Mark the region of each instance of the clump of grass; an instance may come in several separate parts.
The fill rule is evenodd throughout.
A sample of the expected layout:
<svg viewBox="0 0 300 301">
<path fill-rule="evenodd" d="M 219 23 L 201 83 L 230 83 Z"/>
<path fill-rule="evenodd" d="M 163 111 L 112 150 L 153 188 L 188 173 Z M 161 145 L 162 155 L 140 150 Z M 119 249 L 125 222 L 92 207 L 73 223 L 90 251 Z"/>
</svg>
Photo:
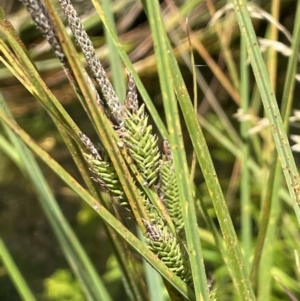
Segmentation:
<svg viewBox="0 0 300 301">
<path fill-rule="evenodd" d="M 226 300 L 267 300 L 272 298 L 271 275 L 265 275 L 274 266 L 267 254 L 273 252 L 270 242 L 275 236 L 275 227 L 269 220 L 279 219 L 280 194 L 294 209 L 299 223 L 299 177 L 286 135 L 291 105 L 299 36 L 300 19 L 297 14 L 293 42 L 280 114 L 269 77 L 262 59 L 248 11 L 237 1 L 216 13 L 210 26 L 214 26 L 229 74 L 229 79 L 212 60 L 198 39 L 197 33 L 189 29 L 189 49 L 177 48 L 190 67 L 194 77 L 205 91 L 207 87 L 187 54 L 193 46 L 201 54 L 240 109 L 241 135 L 239 136 L 228 118 L 211 93 L 208 98 L 218 117 L 213 120 L 218 124 L 210 123 L 210 115 L 205 118 L 197 114 L 197 98 L 195 94 L 194 108 L 187 90 L 169 39 L 178 44 L 175 27 L 167 33 L 174 21 L 163 25 L 159 4 L 155 0 L 143 1 L 143 8 L 148 18 L 152 34 L 158 73 L 167 126 L 163 122 L 117 37 L 107 1 L 92 1 L 104 25 L 110 49 L 126 65 L 128 76 L 125 102 L 109 79 L 90 38 L 71 2 L 67 0 L 59 0 L 64 15 L 88 67 L 86 71 L 64 26 L 51 1 L 23 0 L 33 19 L 52 47 L 77 95 L 97 137 L 92 140 L 73 120 L 45 84 L 13 28 L 1 12 L 0 28 L 3 39 L 0 44 L 1 60 L 44 107 L 55 123 L 84 181 L 85 189 L 78 182 L 44 151 L 15 123 L 2 102 L 0 116 L 7 135 L 21 155 L 21 163 L 16 160 L 30 178 L 40 198 L 42 206 L 73 272 L 76 276 L 87 299 L 94 300 L 110 300 L 111 296 L 60 210 L 34 160 L 24 143 L 42 160 L 102 218 L 108 238 L 113 247 L 128 288 L 128 295 L 136 300 L 162 299 L 163 285 L 167 290 L 171 300 Z M 240 175 L 240 219 L 241 245 L 229 211 L 230 201 L 234 196 L 235 169 L 228 190 L 226 202 L 203 132 L 203 128 L 222 144 L 220 151 L 232 152 Z M 220 25 L 224 11 L 231 12 L 233 8 L 243 34 L 241 38 L 241 74 L 240 78 Z M 257 94 L 261 97 L 270 126 L 276 152 L 266 144 L 271 141 L 268 127 L 251 133 L 249 115 L 259 108 L 257 100 L 249 101 L 247 58 L 251 63 L 257 85 Z M 198 184 L 187 163 L 187 153 L 184 147 L 182 125 L 184 121 L 193 149 L 192 170 L 199 164 L 208 193 L 200 197 Z M 126 207 L 141 231 L 145 244 L 128 230 L 109 210 L 114 202 Z M 159 272 L 155 276 L 145 268 L 148 291 L 143 291 L 144 281 L 130 252 L 125 251 L 128 243 Z M 182 22 L 182 14 L 199 4 L 196 0 L 178 10 L 172 1 L 166 1 L 167 10 Z M 252 213 L 253 181 L 263 197 L 261 215 Z M 122 64 L 114 61 L 116 71 L 114 84 L 122 90 L 125 72 Z M 256 7 L 249 6 L 249 11 L 257 16 L 258 12 L 276 28 L 287 34 L 278 23 Z M 267 183 L 259 175 L 266 168 L 261 157 L 263 152 L 274 159 L 268 163 Z M 33 299 L 23 281 L 16 281 L 21 294 L 26 293 L 28 301 Z M 150 114 L 163 139 L 163 148 L 159 143 L 158 134 L 154 133 L 148 114 Z M 216 283 L 211 287 L 205 267 L 210 265 Z M 278 295 L 285 289 L 298 291 L 287 280 Z M 283 170 L 290 196 L 281 181 L 280 168 Z M 259 230 L 256 237 L 252 230 L 252 219 L 256 220 Z M 163 275 L 164 283 L 154 286 L 154 278 Z M 204 221 L 209 232 L 199 227 L 199 216 Z M 215 14 L 213 4 L 208 1 L 210 13 Z M 11 271 L 9 258 L 5 256 L 7 269 Z M 103 192 L 110 194 L 110 203 L 104 196 Z M 220 232 L 214 225 L 214 217 L 218 222 Z M 192 27 L 196 19 L 191 16 L 190 23 Z M 179 106 L 183 117 L 180 121 Z M 200 198 L 201 208 L 196 206 Z M 12 130 L 18 135 L 19 139 L 12 134 Z M 293 246 L 299 246 L 294 239 Z M 262 288 L 264 280 L 267 286 Z"/>
</svg>

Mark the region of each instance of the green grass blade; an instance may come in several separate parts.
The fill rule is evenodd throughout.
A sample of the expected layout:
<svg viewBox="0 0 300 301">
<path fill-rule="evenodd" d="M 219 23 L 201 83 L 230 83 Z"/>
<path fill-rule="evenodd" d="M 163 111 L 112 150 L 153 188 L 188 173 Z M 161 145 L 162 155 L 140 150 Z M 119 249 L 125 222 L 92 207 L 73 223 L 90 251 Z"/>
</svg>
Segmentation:
<svg viewBox="0 0 300 301">
<path fill-rule="evenodd" d="M 178 186 L 185 227 L 185 231 L 187 239 L 187 246 L 189 251 L 196 296 L 197 300 L 208 300 L 208 291 L 204 265 L 203 260 L 201 246 L 198 234 L 197 223 L 194 204 L 194 199 L 192 194 L 191 183 L 189 179 L 189 174 L 183 142 L 178 109 L 172 81 L 172 72 L 170 63 L 165 31 L 162 24 L 158 2 L 154 1 L 147 1 L 148 15 L 154 42 L 162 95 L 165 109 L 167 122 L 170 136 L 169 137 L 175 165 L 177 171 L 181 171 L 177 175 Z"/>
<path fill-rule="evenodd" d="M 274 263 L 274 241 L 276 241 L 277 235 L 277 222 L 282 209 L 281 200 L 279 196 L 279 191 L 278 187 L 280 187 L 282 180 L 281 166 L 277 158 L 274 172 L 272 166 L 270 170 L 270 178 L 268 182 L 268 189 L 262 209 L 263 214 L 262 214 L 256 246 L 255 255 L 253 262 L 251 274 L 253 281 L 257 279 L 257 301 L 263 301 L 272 300 L 271 296 L 272 276 L 269 271 L 270 271 Z M 268 225 L 264 215 L 266 215 L 269 220 Z M 270 202 L 268 199 L 269 196 Z"/>
<path fill-rule="evenodd" d="M 270 300 L 271 280 L 271 274 L 265 272 L 271 268 L 274 250 L 272 242 L 276 239 L 275 233 L 276 222 L 279 216 L 281 205 L 279 197 L 279 189 L 282 175 L 280 171 L 280 162 L 276 159 L 278 158 L 277 153 L 272 157 L 274 157 L 270 172 L 267 191 L 264 203 L 262 209 L 263 214 L 262 215 L 260 224 L 256 250 L 253 262 L 252 275 L 252 280 L 256 279 L 256 273 L 258 268 L 258 264 L 260 261 L 258 288 L 258 300 Z M 298 56 L 298 51 L 300 43 L 300 6 L 298 1 L 292 41 L 292 51 L 289 59 L 283 95 L 282 100 L 281 113 L 285 127 L 289 129 L 289 118 L 293 100 L 293 95 L 295 84 L 295 78 Z M 265 234 L 266 236 L 265 246 L 264 244 Z M 268 226 L 267 224 L 270 218 L 270 222 Z M 273 170 L 275 174 L 271 174 Z M 261 262 L 260 260 L 260 256 L 262 256 Z M 274 64 L 272 58 L 272 64 Z"/>
<path fill-rule="evenodd" d="M 248 276 L 236 233 L 235 232 L 229 212 L 225 202 L 224 196 L 220 186 L 206 142 L 199 124 L 193 113 L 193 108 L 185 86 L 183 85 L 183 81 L 178 74 L 179 70 L 176 62 L 173 60 L 173 74 L 176 74 L 175 81 L 175 90 L 177 90 L 178 99 L 186 122 L 198 161 L 200 165 L 212 200 L 214 205 L 215 209 L 221 228 L 226 245 L 232 277 L 235 283 L 241 298 L 251 300 L 255 300 Z"/>
<path fill-rule="evenodd" d="M 239 244 L 237 236 L 235 232 L 229 212 L 225 202 L 223 193 L 221 189 L 205 139 L 202 130 L 194 113 L 193 107 L 177 63 L 175 58 L 171 55 L 170 56 L 172 63 L 172 71 L 175 90 L 177 93 L 178 100 L 193 144 L 195 152 L 207 185 L 211 198 L 213 202 L 226 246 L 229 259 L 229 267 L 232 272 L 232 276 L 233 280 L 242 300 L 255 300 L 255 299 Z M 167 49 L 171 52 L 171 46 Z"/>
<path fill-rule="evenodd" d="M 5 245 L 3 240 L 2 240 L 0 236 L 0 259 L 3 263 L 6 269 L 22 299 L 22 300 L 27 301 L 35 301 L 36 299 L 27 284 L 25 280 L 18 269 L 13 259 Z"/>
<path fill-rule="evenodd" d="M 300 225 L 300 211 L 299 207 L 300 201 L 300 181 L 298 173 L 288 140 L 286 133 L 277 103 L 263 59 L 260 51 L 259 46 L 247 8 L 246 1 L 242 1 L 232 0 L 232 1 L 241 31 L 245 39 L 251 64 L 258 88 L 261 96 L 265 111 L 269 121 L 279 158 L 289 191 L 294 203 L 294 209 L 299 223 Z"/>
<path fill-rule="evenodd" d="M 4 136 L 0 134 L 0 148 L 3 153 L 10 157 L 11 160 L 19 167 L 22 172 L 24 171 L 24 168 L 23 163 L 20 157 L 20 156 L 14 147 Z"/>
<path fill-rule="evenodd" d="M 250 144 L 249 146 L 250 139 L 248 139 L 249 122 L 245 121 L 242 122 L 240 127 L 241 133 L 243 139 L 242 154 L 243 152 L 241 163 L 242 168 L 241 171 L 241 180 L 240 184 L 241 202 L 241 236 L 242 244 L 244 252 L 244 256 L 247 269 L 249 270 L 250 266 L 250 262 L 252 245 L 251 213 L 250 190 L 250 173 L 247 164 L 250 158 Z M 241 61 L 240 65 L 241 73 L 241 103 L 243 114 L 249 114 L 249 73 L 248 66 L 244 63 L 247 58 L 246 52 L 245 43 L 243 39 L 241 39 Z"/>
</svg>

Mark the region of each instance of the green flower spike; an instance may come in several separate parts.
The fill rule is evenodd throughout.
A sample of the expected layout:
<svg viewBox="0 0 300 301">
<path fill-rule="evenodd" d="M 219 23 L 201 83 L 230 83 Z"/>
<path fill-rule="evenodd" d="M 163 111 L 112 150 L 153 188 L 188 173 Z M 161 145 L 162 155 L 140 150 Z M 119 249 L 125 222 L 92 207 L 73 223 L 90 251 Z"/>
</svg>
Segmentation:
<svg viewBox="0 0 300 301">
<path fill-rule="evenodd" d="M 128 206 L 127 200 L 122 187 L 115 170 L 109 159 L 108 155 L 104 151 L 104 157 L 101 156 L 96 148 L 89 138 L 84 134 L 80 132 L 80 138 L 82 142 L 86 148 L 89 152 L 89 154 L 84 153 L 85 159 L 89 165 L 89 168 L 93 175 L 92 179 L 98 183 L 99 183 L 102 188 L 110 193 L 120 201 L 121 205 Z"/>
<path fill-rule="evenodd" d="M 174 171 L 174 166 L 173 159 L 169 143 L 165 139 L 164 144 L 164 153 L 162 157 L 160 168 L 159 177 L 160 175 L 159 184 L 159 195 L 163 202 L 174 224 L 176 229 L 179 231 L 183 229 L 184 225 L 180 201 L 179 196 L 178 186 L 175 172 Z"/>
<path fill-rule="evenodd" d="M 190 286 L 193 286 L 193 282 L 190 265 L 189 258 L 186 250 L 184 246 L 178 242 L 177 238 L 170 232 L 168 227 L 164 223 L 161 218 L 159 222 L 148 221 L 143 218 L 143 222 L 146 228 L 146 237 L 145 239 L 149 249 L 156 254 L 159 259 L 172 271 Z"/>
<path fill-rule="evenodd" d="M 132 76 L 129 75 L 126 104 L 125 102 L 126 114 L 125 120 L 120 130 L 120 135 L 131 157 L 135 163 L 144 180 L 144 185 L 151 186 L 155 183 L 158 177 L 160 155 L 157 144 L 157 137 L 152 134 L 152 126 L 148 124 L 148 117 L 145 113 L 145 108 L 144 104 L 139 107 L 137 97 L 135 85 Z"/>
</svg>

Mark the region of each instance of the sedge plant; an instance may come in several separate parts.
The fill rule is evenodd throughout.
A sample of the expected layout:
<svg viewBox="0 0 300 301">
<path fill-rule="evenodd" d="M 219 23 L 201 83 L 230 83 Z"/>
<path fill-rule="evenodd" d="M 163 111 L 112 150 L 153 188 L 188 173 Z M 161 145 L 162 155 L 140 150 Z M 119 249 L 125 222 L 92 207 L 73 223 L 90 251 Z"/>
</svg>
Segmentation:
<svg viewBox="0 0 300 301">
<path fill-rule="evenodd" d="M 283 199 L 294 211 L 282 216 L 282 234 L 295 250 L 296 258 L 299 245 L 294 235 L 299 227 L 300 180 L 287 134 L 291 112 L 299 45 L 300 3 L 296 5 L 295 25 L 291 36 L 278 22 L 276 17 L 245 1 L 232 1 L 217 11 L 212 1 L 208 1 L 203 20 L 211 21 L 206 32 L 193 31 L 196 19 L 192 12 L 202 7 L 199 0 L 176 5 L 174 1 L 164 1 L 165 15 L 158 1 L 144 0 L 132 5 L 143 12 L 149 23 L 154 51 L 165 121 L 150 97 L 117 35 L 110 1 L 92 1 L 96 15 L 102 22 L 111 56 L 112 84 L 94 45 L 77 11 L 70 0 L 21 0 L 32 19 L 53 50 L 95 134 L 92 138 L 78 125 L 45 83 L 30 54 L 2 9 L 0 21 L 0 59 L 5 68 L 10 71 L 43 107 L 52 119 L 82 178 L 80 183 L 29 136 L 14 120 L 5 103 L 1 100 L 0 118 L 4 134 L 1 138 L 1 148 L 17 165 L 34 187 L 41 205 L 63 253 L 78 282 L 79 292 L 84 300 L 113 300 L 104 282 L 59 207 L 33 155 L 45 163 L 103 222 L 103 228 L 112 247 L 126 290 L 128 300 L 244 300 L 273 300 L 279 296 L 292 296 L 300 291 L 299 285 L 293 281 L 284 268 L 280 269 L 271 258 L 280 244 L 272 246 L 272 242 L 276 237 L 276 224 Z M 292 43 L 280 112 L 274 92 L 275 78 L 269 77 L 250 18 L 259 15 L 270 23 L 270 36 L 283 31 Z M 236 117 L 241 125 L 239 134 L 195 64 L 192 50 L 200 54 L 237 107 Z M 219 168 L 214 163 L 204 132 L 221 145 L 221 149 L 236 159 L 226 195 L 218 177 Z M 3 245 L 0 250 L 0 257 L 23 300 L 34 300 L 34 296 L 16 268 Z M 218 38 L 222 61 L 228 69 L 229 76 L 217 65 L 201 41 L 212 33 Z M 194 78 L 194 100 L 192 101 L 178 63 L 179 56 L 186 62 Z M 229 36 L 234 36 L 240 31 L 240 69 L 236 66 L 228 42 Z M 236 191 L 235 184 L 240 186 L 240 231 L 236 229 L 231 207 Z M 201 113 L 203 104 L 197 102 L 197 85 L 206 93 L 207 101 L 216 114 L 205 117 Z M 133 231 L 124 226 L 124 220 L 118 212 L 123 208 L 138 229 Z M 133 255 L 132 248 L 155 269 L 141 268 L 137 259 Z M 255 88 L 250 94 L 248 63 L 254 72 Z M 185 132 L 192 146 L 191 164 L 184 142 Z M 263 111 L 266 126 L 261 128 L 255 117 L 259 115 L 259 110 Z M 258 189 L 260 193 L 260 207 L 250 200 Z M 233 30 L 225 37 L 223 25 L 228 23 Z M 196 172 L 201 173 L 205 185 L 199 185 Z M 56 274 L 57 279 L 70 279 L 62 272 Z M 253 219 L 258 226 L 257 236 L 253 230 Z M 276 53 L 267 54 L 276 61 Z M 276 285 L 272 287 L 271 279 L 276 279 Z M 54 300 L 55 296 L 49 294 L 46 298 Z M 47 281 L 48 288 L 55 282 Z M 188 21 L 183 18 L 192 15 Z M 208 265 L 212 266 L 210 275 Z"/>
</svg>

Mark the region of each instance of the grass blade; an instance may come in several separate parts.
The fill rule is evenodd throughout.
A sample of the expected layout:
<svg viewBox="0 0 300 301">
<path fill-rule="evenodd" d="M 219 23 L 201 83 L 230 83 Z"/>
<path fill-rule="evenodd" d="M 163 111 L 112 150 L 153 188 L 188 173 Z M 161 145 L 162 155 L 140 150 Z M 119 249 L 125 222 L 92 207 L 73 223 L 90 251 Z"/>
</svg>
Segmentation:
<svg viewBox="0 0 300 301">
<path fill-rule="evenodd" d="M 207 185 L 221 228 L 226 246 L 229 259 L 230 267 L 229 267 L 232 272 L 232 278 L 239 293 L 242 300 L 255 300 L 254 294 L 250 284 L 249 278 L 241 251 L 228 209 L 225 202 L 223 193 L 221 189 L 205 139 L 202 130 L 194 113 L 193 107 L 177 63 L 175 58 L 170 54 L 172 65 L 172 71 L 175 89 L 182 112 L 194 147 L 195 152 Z M 171 52 L 171 46 L 167 49 Z"/>
<path fill-rule="evenodd" d="M 242 33 L 245 39 L 252 68 L 265 110 L 267 116 L 269 120 L 273 137 L 286 181 L 291 196 L 294 202 L 294 209 L 300 226 L 300 211 L 299 207 L 300 201 L 300 181 L 298 172 L 295 163 L 293 155 L 291 151 L 284 126 L 273 90 L 271 86 L 269 77 L 260 51 L 259 46 L 247 8 L 246 1 L 240 1 L 232 0 L 237 19 Z M 297 5 L 299 6 L 299 1 Z"/>
<path fill-rule="evenodd" d="M 33 294 L 22 276 L 15 263 L 13 259 L 5 245 L 3 240 L 0 237 L 0 258 L 2 261 L 5 267 L 21 297 L 24 301 L 34 301 L 36 300 Z"/>
<path fill-rule="evenodd" d="M 191 186 L 188 175 L 189 174 L 185 155 L 178 109 L 172 82 L 172 73 L 166 39 L 165 31 L 162 24 L 158 2 L 154 1 L 147 1 L 148 14 L 149 20 L 153 35 L 154 44 L 156 51 L 156 55 L 162 95 L 165 109 L 167 122 L 170 135 L 169 137 L 175 164 L 176 170 L 181 172 L 177 174 L 177 178 L 185 227 L 185 231 L 187 239 L 187 246 L 189 250 L 190 259 L 195 287 L 195 291 L 197 300 L 208 300 L 208 291 L 202 255 L 201 245 L 199 240 L 194 203 Z"/>
</svg>

